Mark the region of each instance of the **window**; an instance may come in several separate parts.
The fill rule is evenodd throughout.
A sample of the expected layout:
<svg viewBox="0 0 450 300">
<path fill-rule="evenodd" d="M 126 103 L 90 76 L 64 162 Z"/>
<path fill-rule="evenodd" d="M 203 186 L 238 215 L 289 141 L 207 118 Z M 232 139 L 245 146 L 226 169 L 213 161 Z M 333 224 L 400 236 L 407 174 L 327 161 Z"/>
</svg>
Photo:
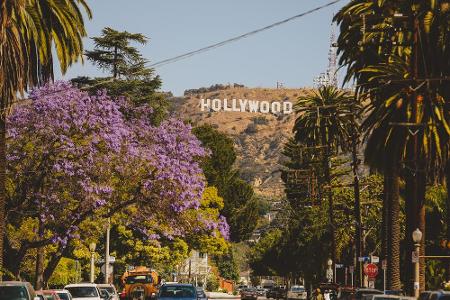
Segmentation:
<svg viewBox="0 0 450 300">
<path fill-rule="evenodd" d="M 162 298 L 197 298 L 197 294 L 195 289 L 193 287 L 189 286 L 164 286 L 160 288 L 160 293 L 159 297 Z"/>
<path fill-rule="evenodd" d="M 128 276 L 126 279 L 126 284 L 144 283 L 152 283 L 153 281 L 153 279 L 151 275 L 136 275 L 134 276 Z"/>
<path fill-rule="evenodd" d="M 86 287 L 67 287 L 66 289 L 71 293 L 72 297 L 77 298 L 97 297 L 99 296 L 97 290 L 97 288 L 93 287 L 88 287 L 84 286 Z"/>
<path fill-rule="evenodd" d="M 1 286 L 0 289 L 0 300 L 27 300 L 28 298 L 28 294 L 26 288 L 23 286 Z"/>
</svg>

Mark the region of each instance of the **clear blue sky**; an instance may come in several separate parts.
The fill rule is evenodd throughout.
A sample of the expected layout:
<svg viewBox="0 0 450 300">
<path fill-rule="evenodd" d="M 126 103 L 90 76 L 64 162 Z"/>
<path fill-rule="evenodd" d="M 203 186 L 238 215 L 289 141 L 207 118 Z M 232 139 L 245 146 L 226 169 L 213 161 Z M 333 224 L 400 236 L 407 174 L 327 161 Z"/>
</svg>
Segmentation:
<svg viewBox="0 0 450 300">
<path fill-rule="evenodd" d="M 145 34 L 151 41 L 145 46 L 140 48 L 145 58 L 155 62 L 194 50 L 270 24 L 292 16 L 328 2 L 328 0 L 129 0 L 87 0 L 93 12 L 93 19 L 86 22 L 89 37 L 98 36 L 103 28 L 107 26 L 119 30 Z M 190 58 L 157 68 L 156 72 L 163 78 L 163 91 L 171 91 L 176 95 L 181 95 L 185 89 L 207 86 L 217 83 L 240 83 L 252 87 L 275 87 L 277 81 L 283 82 L 286 87 L 295 87 L 312 86 L 313 77 L 326 70 L 332 16 L 346 1 L 342 1 L 335 5 L 313 14 L 247 38 Z M 101 72 L 89 63 L 73 65 L 64 78 L 70 78 L 78 76 L 100 76 Z M 92 49 L 92 42 L 88 37 L 85 41 L 85 49 Z"/>
</svg>

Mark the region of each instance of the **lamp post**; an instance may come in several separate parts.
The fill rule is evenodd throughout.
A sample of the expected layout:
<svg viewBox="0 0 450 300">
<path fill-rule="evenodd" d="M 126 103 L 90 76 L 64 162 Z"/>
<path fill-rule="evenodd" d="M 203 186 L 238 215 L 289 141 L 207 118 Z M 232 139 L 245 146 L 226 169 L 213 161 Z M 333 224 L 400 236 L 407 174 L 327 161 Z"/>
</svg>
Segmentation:
<svg viewBox="0 0 450 300">
<path fill-rule="evenodd" d="M 419 292 L 420 283 L 419 285 L 420 277 L 419 279 L 420 269 L 420 243 L 422 239 L 422 232 L 417 228 L 412 234 L 412 238 L 414 243 L 415 249 L 415 258 L 416 258 L 414 262 L 415 263 L 414 284 L 414 295 L 416 299 L 419 297 Z"/>
<path fill-rule="evenodd" d="M 326 275 L 328 282 L 333 282 L 333 279 L 334 277 L 332 268 L 333 262 L 331 259 L 328 259 L 327 264 L 328 268 L 326 274 Z"/>
<path fill-rule="evenodd" d="M 95 268 L 94 261 L 95 257 L 96 243 L 92 242 L 91 244 L 90 242 L 89 249 L 91 254 L 90 269 L 90 282 L 93 283 L 94 283 L 94 278 Z"/>
</svg>

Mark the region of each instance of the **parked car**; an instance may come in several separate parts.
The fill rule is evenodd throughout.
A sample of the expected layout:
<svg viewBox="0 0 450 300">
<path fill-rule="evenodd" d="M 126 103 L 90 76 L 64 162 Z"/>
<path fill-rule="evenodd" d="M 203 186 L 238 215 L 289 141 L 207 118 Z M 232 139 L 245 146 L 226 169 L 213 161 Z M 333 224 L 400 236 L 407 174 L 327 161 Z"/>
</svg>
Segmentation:
<svg viewBox="0 0 450 300">
<path fill-rule="evenodd" d="M 287 292 L 287 299 L 290 300 L 298 299 L 305 300 L 307 299 L 307 293 L 304 287 L 304 286 L 293 285 Z"/>
<path fill-rule="evenodd" d="M 57 291 L 49 290 L 39 290 L 41 291 L 36 291 L 36 293 L 39 297 L 40 294 L 44 300 L 61 300 L 61 299 L 57 293 L 55 292 Z"/>
<path fill-rule="evenodd" d="M 197 299 L 200 300 L 208 300 L 207 296 L 203 288 L 202 287 L 198 287 L 196 288 L 197 294 Z"/>
<path fill-rule="evenodd" d="M 24 300 L 39 300 L 41 299 L 37 296 L 33 287 L 29 282 L 5 281 L 0 283 L 0 299 L 3 300 L 17 299 Z"/>
<path fill-rule="evenodd" d="M 248 286 L 246 285 L 239 285 L 236 289 L 236 290 L 239 294 L 241 290 L 242 291 L 244 289 L 248 288 Z"/>
<path fill-rule="evenodd" d="M 429 297 L 429 300 L 450 300 L 450 292 L 444 291 L 435 291 L 437 292 L 432 292 Z"/>
<path fill-rule="evenodd" d="M 432 291 L 424 291 L 420 293 L 418 300 L 429 300 L 429 297 L 430 299 L 432 293 L 434 292 Z"/>
<path fill-rule="evenodd" d="M 280 299 L 285 298 L 286 294 L 286 288 L 283 286 L 279 286 L 273 288 L 267 292 L 267 298 Z"/>
<path fill-rule="evenodd" d="M 176 299 L 197 300 L 197 292 L 195 287 L 191 284 L 165 284 L 160 287 L 157 298 L 158 297 L 159 300 L 171 300 Z"/>
<path fill-rule="evenodd" d="M 362 300 L 364 296 L 369 295 L 379 294 L 383 294 L 383 291 L 381 291 L 376 289 L 362 288 L 358 288 L 360 289 L 356 289 L 352 300 Z"/>
<path fill-rule="evenodd" d="M 265 289 L 261 287 L 259 287 L 258 289 L 257 287 L 257 292 L 258 296 L 265 297 L 266 297 L 266 289 Z"/>
<path fill-rule="evenodd" d="M 110 297 L 111 300 L 119 300 L 119 296 L 117 291 L 113 284 L 97 284 L 98 289 L 101 291 L 101 290 L 105 290 L 109 293 Z"/>
<path fill-rule="evenodd" d="M 55 291 L 58 295 L 61 300 L 72 300 L 72 297 L 69 291 L 67 290 L 55 290 Z"/>
<path fill-rule="evenodd" d="M 372 298 L 374 300 L 417 300 L 413 297 L 409 297 L 401 295 L 397 295 L 381 294 L 374 294 Z"/>
<path fill-rule="evenodd" d="M 240 293 L 241 297 L 242 300 L 248 299 L 249 300 L 256 300 L 258 297 L 258 293 L 256 288 L 252 287 L 244 289 L 242 289 Z"/>
<path fill-rule="evenodd" d="M 100 296 L 100 292 L 96 284 L 90 283 L 80 283 L 78 284 L 70 284 L 65 286 L 64 289 L 69 291 L 72 296 L 72 300 L 101 300 L 106 298 Z"/>
</svg>

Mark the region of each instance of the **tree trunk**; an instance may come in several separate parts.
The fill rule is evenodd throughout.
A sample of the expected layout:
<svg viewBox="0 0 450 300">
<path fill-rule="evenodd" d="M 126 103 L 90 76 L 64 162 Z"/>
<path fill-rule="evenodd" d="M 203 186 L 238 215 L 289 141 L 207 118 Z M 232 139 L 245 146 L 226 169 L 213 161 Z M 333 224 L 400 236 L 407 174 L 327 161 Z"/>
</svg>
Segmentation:
<svg viewBox="0 0 450 300">
<path fill-rule="evenodd" d="M 389 204 L 388 207 L 389 209 L 387 217 L 387 272 L 387 289 L 394 290 L 401 290 L 400 269 L 400 226 L 399 213 L 400 209 L 399 196 L 399 189 L 398 166 L 393 162 L 388 164 L 385 172 L 387 188 L 386 193 L 386 200 Z"/>
<path fill-rule="evenodd" d="M 44 248 L 43 246 L 36 249 L 37 253 L 36 260 L 35 281 L 35 289 L 38 290 L 42 290 L 44 281 L 43 275 L 44 269 Z M 42 239 L 44 235 L 44 225 L 41 219 L 39 219 L 39 223 L 38 234 L 39 238 Z"/>
<path fill-rule="evenodd" d="M 43 283 L 45 286 L 48 282 L 59 263 L 62 257 L 68 255 L 69 253 L 69 249 L 70 249 L 68 245 L 60 245 L 58 250 L 50 259 L 43 273 Z"/>
<path fill-rule="evenodd" d="M 6 234 L 5 225 L 6 224 L 5 220 L 6 190 L 5 192 L 6 169 L 6 119 L 4 114 L 0 118 L 0 282 L 2 279 L 4 272 L 3 264 L 4 236 Z"/>
<path fill-rule="evenodd" d="M 354 187 L 354 215 L 356 224 L 355 241 L 355 249 L 357 258 L 362 257 L 363 251 L 361 243 L 362 243 L 362 223 L 361 214 L 360 193 L 359 184 L 358 163 L 357 148 L 357 136 L 355 131 L 352 137 L 352 153 L 353 165 Z M 358 266 L 355 265 L 356 275 L 356 286 L 360 286 L 362 279 L 362 264 L 357 260 Z"/>
<path fill-rule="evenodd" d="M 446 186 L 447 194 L 446 213 L 446 217 L 447 223 L 446 221 L 447 226 L 446 230 L 447 236 L 447 240 L 450 240 L 450 160 L 448 160 L 446 165 L 445 172 Z M 446 270 L 447 268 L 446 277 L 447 281 L 450 281 L 450 260 L 446 260 L 447 266 Z"/>
</svg>

